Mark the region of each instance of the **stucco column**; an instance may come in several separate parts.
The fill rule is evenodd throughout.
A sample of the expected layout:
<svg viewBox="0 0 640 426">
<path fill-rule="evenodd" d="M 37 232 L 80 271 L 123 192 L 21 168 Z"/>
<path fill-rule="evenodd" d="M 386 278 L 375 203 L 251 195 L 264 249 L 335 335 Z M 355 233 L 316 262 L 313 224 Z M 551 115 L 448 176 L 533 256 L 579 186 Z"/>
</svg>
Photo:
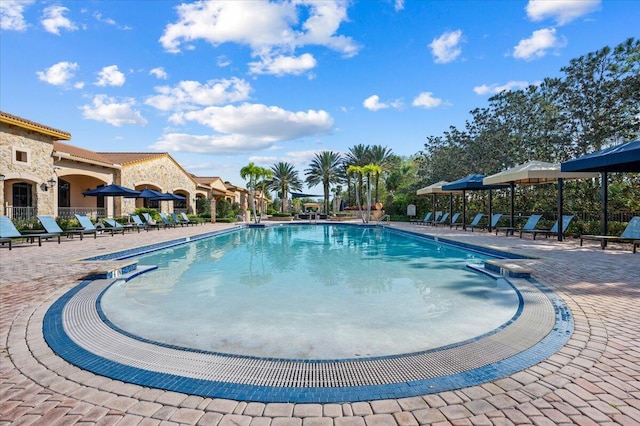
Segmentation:
<svg viewBox="0 0 640 426">
<path fill-rule="evenodd" d="M 210 201 L 210 205 L 211 217 L 210 219 L 211 223 L 216 223 L 216 202 L 215 198 L 212 198 Z"/>
</svg>

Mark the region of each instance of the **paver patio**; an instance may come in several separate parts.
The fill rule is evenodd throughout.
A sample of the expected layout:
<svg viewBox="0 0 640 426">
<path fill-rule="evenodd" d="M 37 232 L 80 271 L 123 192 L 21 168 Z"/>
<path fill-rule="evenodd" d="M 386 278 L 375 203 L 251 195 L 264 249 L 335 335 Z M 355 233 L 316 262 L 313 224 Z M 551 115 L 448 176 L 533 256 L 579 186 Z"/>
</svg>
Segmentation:
<svg viewBox="0 0 640 426">
<path fill-rule="evenodd" d="M 391 226 L 527 255 L 533 258 L 525 262 L 536 279 L 559 294 L 572 311 L 576 330 L 562 349 L 541 363 L 502 379 L 454 391 L 397 400 L 318 405 L 272 404 L 251 403 L 198 397 L 123 383 L 82 371 L 56 356 L 43 341 L 41 311 L 79 282 L 89 269 L 77 259 L 233 226 L 208 224 L 203 226 L 84 239 L 63 239 L 61 244 L 46 242 L 43 246 L 16 244 L 13 251 L 0 247 L 0 424 L 170 425 L 177 424 L 226 425 L 382 425 L 453 424 L 459 425 L 562 424 L 600 425 L 605 424 L 640 425 L 640 254 L 632 254 L 629 246 L 610 246 L 603 252 L 596 243 L 579 247 L 579 242 L 570 238 L 560 244 L 552 238 L 534 240 L 403 224 Z"/>
</svg>

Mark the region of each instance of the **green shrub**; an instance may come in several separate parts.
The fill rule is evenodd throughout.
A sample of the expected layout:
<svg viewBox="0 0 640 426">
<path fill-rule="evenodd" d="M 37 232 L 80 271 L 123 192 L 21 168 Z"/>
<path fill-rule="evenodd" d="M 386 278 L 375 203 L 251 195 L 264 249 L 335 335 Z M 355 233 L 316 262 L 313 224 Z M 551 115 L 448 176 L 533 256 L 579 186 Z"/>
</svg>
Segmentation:
<svg viewBox="0 0 640 426">
<path fill-rule="evenodd" d="M 216 218 L 216 222 L 221 223 L 234 223 L 236 222 L 235 218 Z"/>
<path fill-rule="evenodd" d="M 289 213 L 273 213 L 272 216 L 275 217 L 291 217 L 291 214 Z"/>
</svg>

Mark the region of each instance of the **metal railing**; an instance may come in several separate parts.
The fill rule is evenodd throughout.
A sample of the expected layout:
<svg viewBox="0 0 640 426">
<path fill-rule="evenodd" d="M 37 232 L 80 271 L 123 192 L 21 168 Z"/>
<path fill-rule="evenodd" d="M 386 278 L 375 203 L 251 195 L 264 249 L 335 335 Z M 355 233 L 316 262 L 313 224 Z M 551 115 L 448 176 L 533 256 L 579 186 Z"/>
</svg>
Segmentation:
<svg viewBox="0 0 640 426">
<path fill-rule="evenodd" d="M 376 223 L 379 225 L 380 224 L 384 221 L 386 221 L 388 227 L 390 224 L 391 215 L 386 214 L 379 218 Z"/>
<path fill-rule="evenodd" d="M 22 207 L 6 206 L 4 214 L 13 220 L 29 220 L 33 219 L 37 215 L 37 211 L 35 207 Z"/>
<path fill-rule="evenodd" d="M 106 217 L 106 208 L 84 207 L 58 207 L 58 217 L 66 219 L 71 219 L 75 217 L 74 215 L 77 214 L 85 215 L 92 218 Z"/>
</svg>

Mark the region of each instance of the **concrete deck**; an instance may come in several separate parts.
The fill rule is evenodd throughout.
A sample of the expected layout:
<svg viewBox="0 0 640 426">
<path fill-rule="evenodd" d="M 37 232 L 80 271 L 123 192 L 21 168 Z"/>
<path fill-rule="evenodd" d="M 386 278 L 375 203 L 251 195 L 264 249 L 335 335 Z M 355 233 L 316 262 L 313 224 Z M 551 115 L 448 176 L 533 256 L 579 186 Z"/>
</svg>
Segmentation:
<svg viewBox="0 0 640 426">
<path fill-rule="evenodd" d="M 416 425 L 421 424 L 492 425 L 527 424 L 640 425 L 640 255 L 631 253 L 631 245 L 612 245 L 602 252 L 597 242 L 580 247 L 578 239 L 563 241 L 497 236 L 483 232 L 468 232 L 398 223 L 392 226 L 527 255 L 535 258 L 524 262 L 536 279 L 559 294 L 572 311 L 576 331 L 562 349 L 541 363 L 505 378 L 468 388 L 411 398 L 340 404 L 299 404 L 242 402 L 193 396 L 114 381 L 76 368 L 57 357 L 43 341 L 41 311 L 73 286 L 89 269 L 77 259 L 228 227 L 228 225 L 210 225 L 83 239 L 63 239 L 61 244 L 46 242 L 41 246 L 16 243 L 12 252 L 3 246 L 0 251 L 0 424 L 164 425 L 183 424 L 221 425 L 337 425 Z"/>
</svg>

